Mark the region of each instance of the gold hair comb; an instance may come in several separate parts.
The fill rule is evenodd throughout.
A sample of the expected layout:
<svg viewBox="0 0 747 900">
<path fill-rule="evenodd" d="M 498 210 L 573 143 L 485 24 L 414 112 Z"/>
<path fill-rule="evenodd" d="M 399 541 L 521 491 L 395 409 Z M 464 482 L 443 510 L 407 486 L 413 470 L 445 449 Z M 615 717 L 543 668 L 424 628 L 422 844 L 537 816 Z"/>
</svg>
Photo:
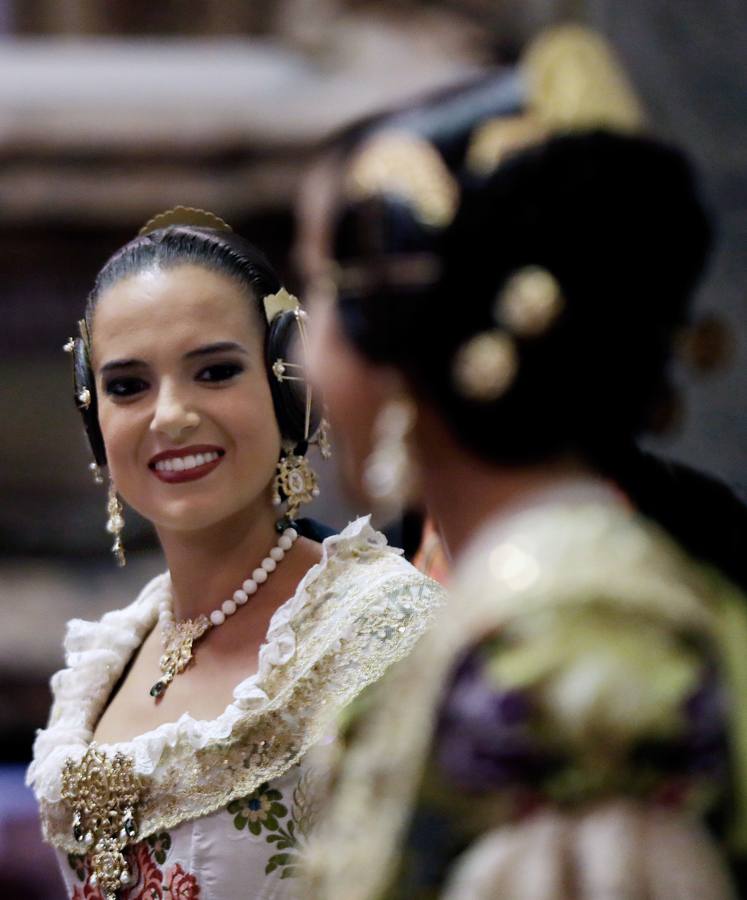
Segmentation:
<svg viewBox="0 0 747 900">
<path fill-rule="evenodd" d="M 177 206 L 169 210 L 159 213 L 146 222 L 138 233 L 139 237 L 172 225 L 180 225 L 210 228 L 223 231 L 232 231 L 231 226 L 220 217 L 208 211 L 196 208 L 183 206 Z"/>
</svg>

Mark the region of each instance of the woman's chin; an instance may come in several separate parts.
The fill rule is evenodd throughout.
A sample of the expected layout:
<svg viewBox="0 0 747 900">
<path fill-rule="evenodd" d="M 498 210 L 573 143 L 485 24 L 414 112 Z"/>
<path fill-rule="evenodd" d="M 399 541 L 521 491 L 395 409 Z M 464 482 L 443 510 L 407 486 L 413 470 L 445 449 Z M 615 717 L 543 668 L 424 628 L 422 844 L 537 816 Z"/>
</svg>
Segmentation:
<svg viewBox="0 0 747 900">
<path fill-rule="evenodd" d="M 236 508 L 218 508 L 214 503 L 208 506 L 194 502 L 184 501 L 169 504 L 168 508 L 152 509 L 145 514 L 159 533 L 186 533 L 203 531 L 215 527 L 236 517 L 237 512 Z"/>
</svg>

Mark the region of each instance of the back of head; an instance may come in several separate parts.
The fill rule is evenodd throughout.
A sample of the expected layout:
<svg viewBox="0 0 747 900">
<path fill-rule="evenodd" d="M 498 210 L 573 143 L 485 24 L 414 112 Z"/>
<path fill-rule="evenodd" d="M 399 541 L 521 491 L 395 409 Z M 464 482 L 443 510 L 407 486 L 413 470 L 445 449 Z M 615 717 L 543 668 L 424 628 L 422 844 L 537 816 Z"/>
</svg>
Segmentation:
<svg viewBox="0 0 747 900">
<path fill-rule="evenodd" d="M 641 431 L 661 394 L 673 335 L 684 320 L 709 247 L 709 227 L 690 166 L 679 151 L 633 129 L 591 119 L 576 127 L 548 127 L 530 110 L 524 83 L 512 72 L 499 74 L 373 122 L 343 142 L 344 172 L 331 231 L 340 315 L 348 335 L 368 358 L 400 368 L 418 394 L 437 409 L 460 442 L 482 457 L 500 464 L 544 460 L 569 452 L 597 461 Z M 536 328 L 531 321 L 531 298 L 517 301 L 517 275 L 524 285 L 542 283 L 552 295 L 549 319 Z M 484 150 L 492 135 L 497 148 L 486 166 Z"/>
</svg>

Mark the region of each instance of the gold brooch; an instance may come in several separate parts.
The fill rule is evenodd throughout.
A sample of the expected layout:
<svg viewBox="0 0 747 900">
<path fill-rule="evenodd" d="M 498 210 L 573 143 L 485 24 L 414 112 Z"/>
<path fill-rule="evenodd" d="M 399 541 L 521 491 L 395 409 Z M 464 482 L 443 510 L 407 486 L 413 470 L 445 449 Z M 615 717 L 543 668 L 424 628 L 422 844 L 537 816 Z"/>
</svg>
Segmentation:
<svg viewBox="0 0 747 900">
<path fill-rule="evenodd" d="M 123 852 L 126 845 L 137 838 L 138 832 L 135 811 L 142 794 L 141 779 L 135 774 L 133 760 L 120 752 L 110 758 L 91 743 L 82 758 L 76 762 L 70 758 L 66 760 L 62 775 L 61 797 L 73 812 L 72 836 L 90 859 L 91 875 L 90 884 L 99 888 L 107 900 L 116 900 L 117 889 L 130 883 L 131 874 Z"/>
</svg>

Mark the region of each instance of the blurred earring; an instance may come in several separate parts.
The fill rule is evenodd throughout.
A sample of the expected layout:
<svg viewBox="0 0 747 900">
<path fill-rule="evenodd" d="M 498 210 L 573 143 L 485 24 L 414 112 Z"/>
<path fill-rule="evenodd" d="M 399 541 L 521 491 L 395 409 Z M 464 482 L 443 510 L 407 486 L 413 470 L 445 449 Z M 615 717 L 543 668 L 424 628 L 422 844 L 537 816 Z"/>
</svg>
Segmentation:
<svg viewBox="0 0 747 900">
<path fill-rule="evenodd" d="M 106 525 L 106 530 L 115 538 L 111 550 L 115 557 L 118 566 L 123 567 L 126 563 L 124 548 L 121 538 L 121 533 L 124 527 L 123 507 L 117 495 L 116 488 L 112 479 L 110 478 L 109 484 L 107 508 L 108 517 Z"/>
<path fill-rule="evenodd" d="M 416 482 L 416 469 L 408 444 L 408 440 L 416 420 L 416 406 L 408 396 L 401 396 L 386 403 L 378 413 L 372 429 L 373 439 L 372 451 L 364 463 L 363 488 L 378 513 L 389 518 L 397 518 L 412 499 Z"/>
<path fill-rule="evenodd" d="M 330 459 L 332 455 L 332 449 L 329 435 L 330 429 L 330 425 L 326 418 L 322 417 L 316 435 L 312 442 L 317 444 L 321 457 L 325 460 Z"/>
<path fill-rule="evenodd" d="M 299 448 L 295 447 L 285 451 L 277 465 L 277 469 L 273 485 L 273 492 L 272 499 L 273 505 L 279 506 L 287 499 L 288 505 L 286 514 L 282 521 L 291 520 L 295 518 L 301 505 L 309 503 L 319 495 L 318 479 L 316 474 L 303 454 L 298 455 L 294 452 Z"/>
<path fill-rule="evenodd" d="M 95 484 L 99 485 L 103 484 L 104 480 L 99 465 L 95 462 L 91 462 L 88 467 L 91 473 L 93 480 Z"/>
</svg>

